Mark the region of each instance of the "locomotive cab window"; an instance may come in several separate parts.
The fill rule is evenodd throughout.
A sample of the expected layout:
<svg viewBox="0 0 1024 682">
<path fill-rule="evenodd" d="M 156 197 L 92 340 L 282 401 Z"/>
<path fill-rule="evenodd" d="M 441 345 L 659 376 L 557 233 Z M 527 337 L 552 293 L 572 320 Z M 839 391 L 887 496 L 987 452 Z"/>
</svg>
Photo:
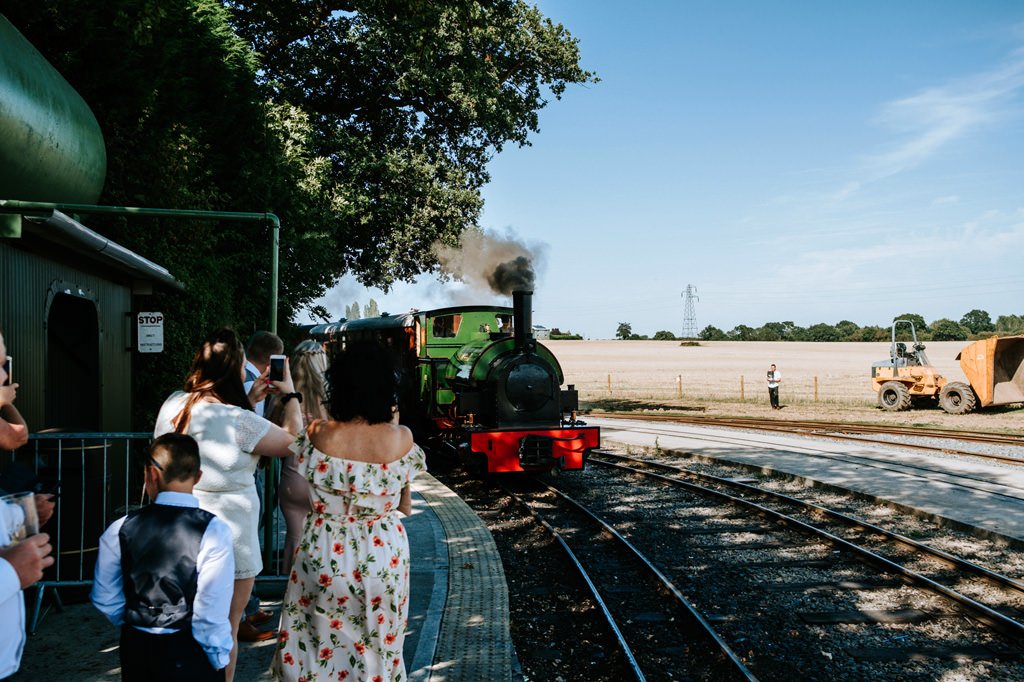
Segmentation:
<svg viewBox="0 0 1024 682">
<path fill-rule="evenodd" d="M 462 319 L 462 314 L 453 314 L 441 316 L 434 318 L 432 325 L 432 334 L 434 338 L 453 338 L 457 336 Z"/>
</svg>

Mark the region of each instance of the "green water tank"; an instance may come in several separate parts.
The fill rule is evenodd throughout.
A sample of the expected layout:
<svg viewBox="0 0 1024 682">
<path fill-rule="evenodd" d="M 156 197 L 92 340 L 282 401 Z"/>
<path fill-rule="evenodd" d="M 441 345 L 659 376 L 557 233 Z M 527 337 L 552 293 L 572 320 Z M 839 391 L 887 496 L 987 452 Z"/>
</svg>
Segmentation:
<svg viewBox="0 0 1024 682">
<path fill-rule="evenodd" d="M 102 191 L 106 170 L 106 153 L 102 133 L 95 117 L 85 101 L 53 67 L 7 19 L 0 14 L 0 198 L 44 202 L 94 204 Z"/>
</svg>

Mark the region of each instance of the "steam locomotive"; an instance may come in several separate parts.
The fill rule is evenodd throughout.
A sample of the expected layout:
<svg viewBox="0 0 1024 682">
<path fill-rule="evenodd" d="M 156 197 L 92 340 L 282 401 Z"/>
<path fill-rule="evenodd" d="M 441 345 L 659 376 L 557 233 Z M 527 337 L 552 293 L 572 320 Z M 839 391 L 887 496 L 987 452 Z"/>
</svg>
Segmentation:
<svg viewBox="0 0 1024 682">
<path fill-rule="evenodd" d="M 582 469 L 591 450 L 599 446 L 600 430 L 577 419 L 578 393 L 571 384 L 562 390 L 563 374 L 556 357 L 532 336 L 532 291 L 513 291 L 513 308 L 494 306 L 460 306 L 355 320 L 312 328 L 310 335 L 331 347 L 344 348 L 347 343 L 370 340 L 380 343 L 392 351 L 395 364 L 400 370 L 399 398 L 400 420 L 412 429 L 419 442 L 455 455 L 474 470 L 487 473 Z"/>
</svg>

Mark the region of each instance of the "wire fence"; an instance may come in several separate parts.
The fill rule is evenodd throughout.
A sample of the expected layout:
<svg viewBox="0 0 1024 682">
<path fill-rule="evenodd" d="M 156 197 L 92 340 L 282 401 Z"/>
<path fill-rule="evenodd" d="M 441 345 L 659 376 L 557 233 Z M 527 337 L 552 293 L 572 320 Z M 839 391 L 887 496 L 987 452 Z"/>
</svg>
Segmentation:
<svg viewBox="0 0 1024 682">
<path fill-rule="evenodd" d="M 598 403 L 609 400 L 626 400 L 668 402 L 676 403 L 712 401 L 765 403 L 769 401 L 767 386 L 763 376 L 750 377 L 739 374 L 709 378 L 705 375 L 695 377 L 679 374 L 656 377 L 609 373 L 600 380 L 590 378 L 574 383 L 583 403 Z M 843 405 L 873 405 L 876 397 L 865 377 L 813 376 L 786 378 L 780 386 L 780 400 L 790 404 L 804 404 L 819 403 Z"/>
</svg>

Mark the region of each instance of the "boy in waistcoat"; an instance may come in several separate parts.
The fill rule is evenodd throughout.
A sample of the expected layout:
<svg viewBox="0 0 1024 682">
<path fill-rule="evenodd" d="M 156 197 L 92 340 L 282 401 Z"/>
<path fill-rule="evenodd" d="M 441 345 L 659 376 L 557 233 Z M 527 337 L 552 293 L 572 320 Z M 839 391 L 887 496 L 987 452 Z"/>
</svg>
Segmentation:
<svg viewBox="0 0 1024 682">
<path fill-rule="evenodd" d="M 201 476 L 198 446 L 191 436 L 169 432 L 153 441 L 145 471 L 146 492 L 154 502 L 112 523 L 101 537 L 91 601 L 114 625 L 121 627 L 120 648 L 122 680 L 152 682 L 224 680 L 224 669 L 228 664 L 233 641 L 228 615 L 234 580 L 234 561 L 229 527 L 214 515 L 200 509 L 191 489 Z"/>
</svg>

